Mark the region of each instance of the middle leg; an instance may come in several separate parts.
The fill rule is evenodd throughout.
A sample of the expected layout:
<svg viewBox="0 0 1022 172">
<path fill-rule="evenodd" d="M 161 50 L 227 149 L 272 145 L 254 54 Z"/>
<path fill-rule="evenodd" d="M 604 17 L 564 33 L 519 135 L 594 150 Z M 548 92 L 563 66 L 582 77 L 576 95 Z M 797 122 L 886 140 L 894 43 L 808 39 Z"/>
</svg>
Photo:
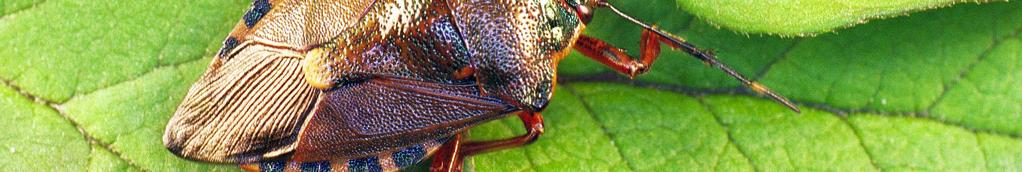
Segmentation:
<svg viewBox="0 0 1022 172">
<path fill-rule="evenodd" d="M 531 112 L 525 111 L 519 113 L 518 116 L 522 121 L 526 129 L 526 134 L 501 140 L 470 142 L 463 144 L 462 149 L 462 155 L 467 156 L 498 150 L 522 146 L 533 142 L 544 132 L 543 119 L 541 114 L 537 112 Z"/>
<path fill-rule="evenodd" d="M 500 140 L 471 142 L 462 142 L 461 134 L 458 134 L 440 148 L 438 153 L 434 155 L 432 165 L 430 171 L 435 172 L 452 172 L 461 171 L 463 166 L 463 159 L 468 156 L 492 151 L 521 146 L 534 142 L 543 132 L 543 122 L 542 115 L 537 112 L 522 111 L 517 115 L 525 125 L 527 133 L 523 135 Z"/>
</svg>

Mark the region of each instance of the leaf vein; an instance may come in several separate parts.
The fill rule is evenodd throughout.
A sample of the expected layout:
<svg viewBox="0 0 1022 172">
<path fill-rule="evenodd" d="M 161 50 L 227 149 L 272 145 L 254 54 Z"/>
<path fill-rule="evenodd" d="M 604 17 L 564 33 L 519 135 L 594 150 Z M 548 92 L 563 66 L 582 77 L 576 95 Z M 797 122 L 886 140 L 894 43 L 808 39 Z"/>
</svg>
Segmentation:
<svg viewBox="0 0 1022 172">
<path fill-rule="evenodd" d="M 24 91 L 19 87 L 9 84 L 9 81 L 0 78 L 0 83 L 18 92 L 20 96 L 34 101 L 33 103 L 39 104 L 54 111 L 56 111 L 59 116 L 73 126 L 82 136 L 87 142 L 91 145 L 97 145 L 104 149 L 108 150 L 120 159 L 124 161 L 130 166 L 141 171 L 146 171 L 145 169 L 139 166 L 133 161 L 123 156 L 120 152 L 113 148 L 108 144 L 103 143 L 97 140 L 88 132 L 76 121 L 65 113 L 62 106 L 60 104 L 56 104 L 34 96 Z M 90 146 L 90 155 L 89 159 L 91 160 L 92 147 Z"/>
<path fill-rule="evenodd" d="M 617 140 L 616 136 L 608 130 L 606 126 L 595 113 L 595 112 L 591 107 L 583 95 L 579 95 L 574 89 L 565 83 L 562 87 L 566 91 L 576 96 L 583 106 L 584 110 L 594 119 L 600 128 L 600 131 L 609 138 L 612 142 L 611 143 L 615 148 L 616 153 L 617 152 L 618 156 L 622 158 L 631 171 L 638 171 L 631 160 L 631 159 L 627 158 L 618 145 L 613 142 L 615 140 Z"/>
<path fill-rule="evenodd" d="M 982 162 L 984 163 L 983 166 L 987 170 L 989 170 L 990 167 L 988 166 L 990 163 L 987 158 L 987 154 L 986 150 L 983 149 L 980 139 L 980 137 L 979 133 L 973 132 L 971 133 L 974 135 L 974 139 L 976 143 L 976 148 L 980 153 Z"/>
<path fill-rule="evenodd" d="M 789 56 L 790 58 L 790 53 L 803 42 L 806 40 L 804 39 L 797 39 L 799 40 L 795 40 L 792 44 L 780 53 L 782 55 L 779 57 L 777 57 L 768 63 L 766 67 L 765 67 L 760 71 L 755 74 L 754 79 L 758 81 L 762 79 L 776 64 L 784 60 L 788 59 Z"/>
<path fill-rule="evenodd" d="M 99 92 L 109 88 L 117 86 L 122 84 L 136 80 L 151 73 L 162 69 L 169 68 L 176 68 L 181 67 L 181 65 L 187 64 L 191 62 L 199 61 L 204 59 L 204 57 L 208 55 L 204 55 L 199 58 L 194 59 L 180 62 L 180 63 L 169 64 L 155 67 L 151 69 L 132 78 L 126 79 L 123 81 L 118 82 L 107 85 L 88 92 L 80 93 L 76 91 L 75 94 L 68 98 L 67 101 L 68 101 L 80 96 L 84 96 Z M 67 102 L 59 102 L 62 104 Z"/>
<path fill-rule="evenodd" d="M 720 125 L 726 136 L 728 144 L 734 143 L 735 148 L 738 152 L 750 165 L 756 171 L 764 171 L 756 165 L 756 162 L 749 158 L 748 154 L 745 149 L 738 145 L 732 134 L 729 129 L 728 130 L 729 126 L 721 120 L 719 116 L 720 114 L 714 110 L 710 104 L 704 101 L 704 97 L 701 96 L 696 98 L 698 102 L 705 110 L 711 114 L 711 116 L 718 125 Z"/>
<path fill-rule="evenodd" d="M 41 4 L 42 4 L 48 1 L 49 0 L 43 0 L 41 1 L 40 1 L 27 7 L 22 8 L 20 9 L 16 9 L 5 14 L 0 14 L 0 19 L 3 19 L 10 16 L 14 16 L 12 15 L 18 13 L 25 11 L 36 8 L 37 7 Z"/>
<path fill-rule="evenodd" d="M 847 118 L 847 116 L 842 116 L 838 115 L 838 117 L 842 122 L 844 124 L 851 129 L 852 132 L 855 136 L 857 140 L 858 144 L 869 158 L 869 162 L 871 166 L 879 171 L 880 171 L 884 170 L 879 168 L 881 167 L 877 164 L 876 165 L 875 155 L 871 153 L 870 148 L 866 146 L 864 142 L 864 138 L 862 137 L 860 129 L 851 123 Z"/>
<path fill-rule="evenodd" d="M 948 92 L 954 87 L 958 86 L 959 84 L 966 76 L 971 71 L 980 63 L 988 58 L 989 58 L 991 52 L 994 50 L 1007 39 L 1012 38 L 1017 38 L 1022 31 L 1022 28 L 1018 28 L 1015 32 L 1005 36 L 997 38 L 993 38 L 991 45 L 978 55 L 979 56 L 969 64 L 968 67 L 963 68 L 955 78 L 949 81 L 943 85 L 942 92 L 938 96 L 921 114 L 928 117 L 934 108 L 942 102 Z"/>
</svg>

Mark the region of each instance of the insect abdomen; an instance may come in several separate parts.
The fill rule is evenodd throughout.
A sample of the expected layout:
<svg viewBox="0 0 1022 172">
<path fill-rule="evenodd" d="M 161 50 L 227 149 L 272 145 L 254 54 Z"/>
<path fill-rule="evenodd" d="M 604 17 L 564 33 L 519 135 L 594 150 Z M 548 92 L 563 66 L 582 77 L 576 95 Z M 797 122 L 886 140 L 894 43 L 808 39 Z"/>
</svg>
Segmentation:
<svg viewBox="0 0 1022 172">
<path fill-rule="evenodd" d="M 313 172 L 367 172 L 394 171 L 411 166 L 430 156 L 445 142 L 444 140 L 431 141 L 399 149 L 396 151 L 386 152 L 371 156 L 352 159 L 339 159 L 309 162 L 291 162 L 290 164 L 285 160 L 268 160 L 262 161 L 257 164 L 253 164 L 245 165 L 251 168 L 263 172 L 281 172 L 290 171 Z"/>
</svg>

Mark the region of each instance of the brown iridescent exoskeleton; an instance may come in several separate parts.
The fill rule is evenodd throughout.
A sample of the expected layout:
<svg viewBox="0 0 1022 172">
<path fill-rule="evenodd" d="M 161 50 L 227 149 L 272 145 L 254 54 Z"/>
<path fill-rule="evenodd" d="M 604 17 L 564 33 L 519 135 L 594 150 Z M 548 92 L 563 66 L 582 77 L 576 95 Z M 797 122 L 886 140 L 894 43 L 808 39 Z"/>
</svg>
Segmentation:
<svg viewBox="0 0 1022 172">
<path fill-rule="evenodd" d="M 634 77 L 649 70 L 659 53 L 661 44 L 686 52 L 712 66 L 721 69 L 756 92 L 763 93 L 797 111 L 790 102 L 720 63 L 713 56 L 670 34 L 656 29 L 625 15 L 603 0 L 358 0 L 342 1 L 320 0 L 257 0 L 231 33 L 203 76 L 194 84 L 167 126 L 163 141 L 171 152 L 188 159 L 218 163 L 236 163 L 249 170 L 270 171 L 310 170 L 347 171 L 395 171 L 433 155 L 432 171 L 459 171 L 463 157 L 484 152 L 523 145 L 536 140 L 543 131 L 542 114 L 555 89 L 557 63 L 573 49 L 629 77 Z M 643 33 L 639 58 L 635 59 L 604 41 L 583 35 L 582 31 L 592 17 L 592 9 L 608 9 L 646 29 Z M 476 124 L 515 115 L 526 125 L 527 134 L 502 140 L 480 141 L 463 140 L 461 134 Z"/>
</svg>

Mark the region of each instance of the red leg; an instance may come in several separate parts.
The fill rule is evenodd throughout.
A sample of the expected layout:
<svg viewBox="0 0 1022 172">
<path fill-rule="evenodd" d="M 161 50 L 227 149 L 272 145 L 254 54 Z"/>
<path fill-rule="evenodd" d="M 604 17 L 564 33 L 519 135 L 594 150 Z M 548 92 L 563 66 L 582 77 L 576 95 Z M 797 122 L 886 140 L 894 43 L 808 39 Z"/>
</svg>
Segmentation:
<svg viewBox="0 0 1022 172">
<path fill-rule="evenodd" d="M 758 93 L 765 94 L 775 100 L 797 112 L 799 111 L 797 107 L 785 98 L 775 93 L 759 83 L 753 82 L 724 64 L 719 62 L 713 54 L 707 51 L 700 50 L 681 39 L 668 33 L 647 26 L 647 29 L 643 31 L 640 44 L 640 59 L 636 61 L 621 49 L 614 46 L 601 40 L 583 35 L 577 41 L 574 48 L 584 55 L 604 64 L 613 69 L 632 78 L 648 71 L 659 55 L 660 51 L 660 44 L 665 44 L 674 49 L 680 49 L 707 64 L 720 69 L 740 82 L 747 87 Z"/>
<path fill-rule="evenodd" d="M 630 55 L 626 54 L 623 50 L 601 40 L 584 35 L 580 36 L 574 48 L 584 55 L 604 64 L 618 72 L 633 78 L 648 71 L 650 67 L 659 55 L 660 49 L 659 37 L 647 30 L 642 33 L 640 45 L 641 51 L 639 61 L 635 61 Z"/>
<path fill-rule="evenodd" d="M 463 147 L 462 154 L 467 156 L 498 150 L 522 146 L 533 142 L 544 132 L 543 119 L 541 114 L 537 112 L 522 112 L 517 115 L 522 121 L 526 128 L 526 134 L 506 139 L 490 141 L 470 142 L 464 144 Z"/>
<path fill-rule="evenodd" d="M 446 143 L 440 148 L 438 153 L 434 155 L 432 165 L 430 171 L 435 172 L 448 172 L 461 171 L 464 157 L 486 152 L 521 146 L 534 142 L 543 132 L 543 122 L 542 115 L 537 112 L 526 112 L 518 113 L 518 116 L 523 122 L 526 127 L 527 133 L 523 135 L 501 140 L 474 142 L 461 143 L 461 134 L 456 135 L 454 139 Z"/>
<path fill-rule="evenodd" d="M 437 153 L 433 157 L 433 161 L 431 165 L 430 172 L 458 172 L 462 171 L 463 156 L 458 152 L 462 152 L 461 143 L 461 134 L 456 134 L 453 138 L 439 148 Z"/>
</svg>

